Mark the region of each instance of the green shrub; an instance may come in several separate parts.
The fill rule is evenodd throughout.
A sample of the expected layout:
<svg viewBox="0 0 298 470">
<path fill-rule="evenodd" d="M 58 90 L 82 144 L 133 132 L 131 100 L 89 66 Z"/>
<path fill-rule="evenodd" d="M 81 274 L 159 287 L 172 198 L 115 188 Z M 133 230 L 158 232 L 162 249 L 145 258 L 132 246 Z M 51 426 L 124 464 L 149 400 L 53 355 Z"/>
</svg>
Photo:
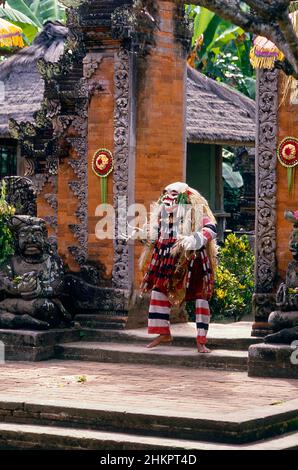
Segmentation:
<svg viewBox="0 0 298 470">
<path fill-rule="evenodd" d="M 15 213 L 15 209 L 7 203 L 6 198 L 6 186 L 4 182 L 3 182 L 0 188 L 0 264 L 6 261 L 7 258 L 14 253 L 13 236 L 8 224 L 10 217 Z"/>
<path fill-rule="evenodd" d="M 254 256 L 249 244 L 248 236 L 244 235 L 239 237 L 232 233 L 226 239 L 224 244 L 219 251 L 219 264 L 217 270 L 213 296 L 210 302 L 210 306 L 212 314 L 212 320 L 218 321 L 230 318 L 238 322 L 242 317 L 251 312 L 253 290 L 254 286 Z M 187 309 L 191 321 L 194 321 L 194 305 L 188 302 Z"/>
</svg>

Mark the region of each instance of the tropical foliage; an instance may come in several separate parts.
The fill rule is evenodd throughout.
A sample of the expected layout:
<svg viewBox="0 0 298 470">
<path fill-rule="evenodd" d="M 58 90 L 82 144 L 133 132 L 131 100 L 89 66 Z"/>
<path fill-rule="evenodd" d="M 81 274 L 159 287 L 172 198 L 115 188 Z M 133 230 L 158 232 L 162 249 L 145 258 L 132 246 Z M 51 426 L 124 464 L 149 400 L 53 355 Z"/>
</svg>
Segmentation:
<svg viewBox="0 0 298 470">
<path fill-rule="evenodd" d="M 0 188 L 0 264 L 2 264 L 8 257 L 14 253 L 13 238 L 11 231 L 8 224 L 9 218 L 13 215 L 15 211 L 13 207 L 8 204 L 6 200 L 6 186 L 4 182 L 3 182 Z"/>
<path fill-rule="evenodd" d="M 285 60 L 277 60 L 275 65 L 282 69 L 286 74 L 292 76 L 298 81 L 298 59 L 297 14 L 295 19 L 291 14 L 298 11 L 298 5 L 297 0 L 196 0 L 192 0 L 192 3 L 209 9 L 224 19 L 233 23 L 241 27 L 246 31 L 258 36 L 263 36 L 273 42 L 276 46 L 285 56 Z"/>
<path fill-rule="evenodd" d="M 255 98 L 255 76 L 249 60 L 249 53 L 252 46 L 252 35 L 245 32 L 242 28 L 222 19 L 212 12 L 203 7 L 192 5 L 187 5 L 186 10 L 189 16 L 194 22 L 194 26 L 193 47 L 198 38 L 202 38 L 203 42 L 198 48 L 195 61 L 195 67 L 206 75 L 218 81 L 223 82 L 238 89 L 240 91 L 251 98 Z"/>
<path fill-rule="evenodd" d="M 250 246 L 247 235 L 239 236 L 232 233 L 227 236 L 223 246 L 220 250 L 219 257 L 219 264 L 216 275 L 214 295 L 211 301 L 211 307 L 213 314 L 213 319 L 231 318 L 237 321 L 251 312 L 252 304 L 252 298 L 254 286 L 254 255 Z"/>
<path fill-rule="evenodd" d="M 25 39 L 29 44 L 32 41 L 45 22 L 51 20 L 56 20 L 65 21 L 65 7 L 57 0 L 7 0 L 4 7 L 0 7 L 0 17 L 4 18 L 16 25 L 21 27 L 24 33 Z"/>
</svg>

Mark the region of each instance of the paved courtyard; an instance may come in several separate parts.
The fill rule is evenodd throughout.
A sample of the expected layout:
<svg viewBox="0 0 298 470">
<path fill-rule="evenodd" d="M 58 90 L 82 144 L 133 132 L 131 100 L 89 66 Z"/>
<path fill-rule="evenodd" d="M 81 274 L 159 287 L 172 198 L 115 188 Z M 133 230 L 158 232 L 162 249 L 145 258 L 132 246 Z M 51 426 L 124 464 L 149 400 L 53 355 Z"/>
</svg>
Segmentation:
<svg viewBox="0 0 298 470">
<path fill-rule="evenodd" d="M 282 410 L 288 406 L 290 401 L 298 398 L 298 384 L 296 380 L 253 378 L 248 377 L 246 372 L 216 371 L 201 369 L 171 368 L 138 364 L 113 364 L 51 360 L 39 363 L 10 363 L 0 366 L 0 401 L 12 401 L 32 403 L 77 406 L 89 408 L 110 409 L 117 411 L 158 413 L 162 415 L 222 419 L 229 416 L 247 414 L 252 417 L 259 414 L 265 405 Z"/>
</svg>

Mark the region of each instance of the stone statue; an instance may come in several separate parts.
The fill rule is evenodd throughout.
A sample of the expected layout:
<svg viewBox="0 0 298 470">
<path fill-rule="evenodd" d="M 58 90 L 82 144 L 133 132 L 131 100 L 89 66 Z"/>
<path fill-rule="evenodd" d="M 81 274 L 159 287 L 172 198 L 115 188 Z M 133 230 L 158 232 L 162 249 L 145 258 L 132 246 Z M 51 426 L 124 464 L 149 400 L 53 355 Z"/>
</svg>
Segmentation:
<svg viewBox="0 0 298 470">
<path fill-rule="evenodd" d="M 71 317 L 64 308 L 59 298 L 63 291 L 64 279 L 64 271 L 62 261 L 49 243 L 46 225 L 43 219 L 25 215 L 16 215 L 11 218 L 11 229 L 14 235 L 15 253 L 5 263 L 0 266 L 0 328 L 12 329 L 12 328 L 42 330 L 64 326 L 72 325 Z"/>
<path fill-rule="evenodd" d="M 25 177 L 15 176 L 10 176 L 3 179 L 6 185 L 6 199 L 7 203 L 14 207 L 16 214 L 25 215 L 36 216 L 37 212 L 36 190 L 30 179 Z"/>
<path fill-rule="evenodd" d="M 268 320 L 276 333 L 265 337 L 264 341 L 268 343 L 280 343 L 289 344 L 293 341 L 298 339 L 298 212 L 285 211 L 285 219 L 293 223 L 293 228 L 290 239 L 289 248 L 293 256 L 293 261 L 289 263 L 286 275 L 286 280 L 279 287 L 276 298 L 276 303 L 278 310 L 271 313 Z"/>
</svg>

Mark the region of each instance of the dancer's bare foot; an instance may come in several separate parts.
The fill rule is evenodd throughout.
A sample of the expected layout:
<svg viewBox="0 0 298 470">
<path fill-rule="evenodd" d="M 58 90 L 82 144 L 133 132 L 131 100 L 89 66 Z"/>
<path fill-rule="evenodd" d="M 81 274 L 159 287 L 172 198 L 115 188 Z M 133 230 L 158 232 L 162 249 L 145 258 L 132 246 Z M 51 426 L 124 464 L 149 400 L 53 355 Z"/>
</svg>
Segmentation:
<svg viewBox="0 0 298 470">
<path fill-rule="evenodd" d="M 211 350 L 206 347 L 206 346 L 202 344 L 198 344 L 197 347 L 198 345 L 198 352 L 201 353 L 211 353 Z"/>
<path fill-rule="evenodd" d="M 161 344 L 170 344 L 172 341 L 172 336 L 170 335 L 160 335 L 156 338 L 150 343 L 145 347 L 149 348 L 153 348 Z"/>
</svg>

